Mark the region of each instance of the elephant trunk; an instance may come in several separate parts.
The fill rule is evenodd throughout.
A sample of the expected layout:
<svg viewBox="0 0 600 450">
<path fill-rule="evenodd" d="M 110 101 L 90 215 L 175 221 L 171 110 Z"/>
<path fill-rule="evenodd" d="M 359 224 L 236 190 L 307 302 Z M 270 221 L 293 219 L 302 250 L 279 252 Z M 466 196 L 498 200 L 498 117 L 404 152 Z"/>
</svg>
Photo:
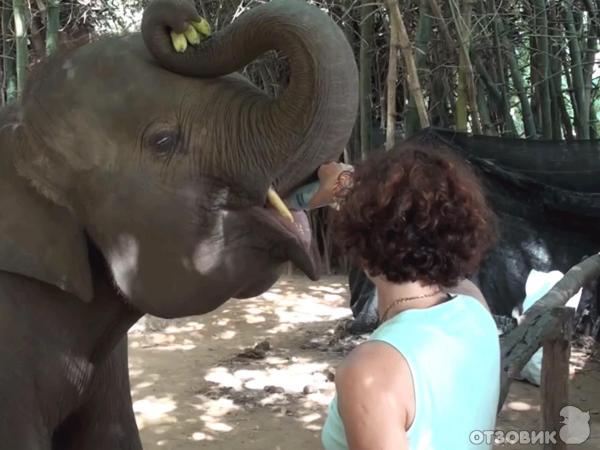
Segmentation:
<svg viewBox="0 0 600 450">
<path fill-rule="evenodd" d="M 239 120 L 244 142 L 233 143 L 238 152 L 243 152 L 240 161 L 266 178 L 285 193 L 303 181 L 323 163 L 339 156 L 348 140 L 355 121 L 358 99 L 357 70 L 352 50 L 342 31 L 325 13 L 301 0 L 276 0 L 245 12 L 229 26 L 197 46 L 190 47 L 185 53 L 175 53 L 169 38 L 169 31 L 182 32 L 190 25 L 189 16 L 199 18 L 191 5 L 181 3 L 175 12 L 172 0 L 156 0 L 145 11 L 142 33 L 147 47 L 163 67 L 173 72 L 192 77 L 211 78 L 222 76 L 239 70 L 269 50 L 277 50 L 287 57 L 290 71 L 289 82 L 279 97 L 274 100 L 258 92 L 239 102 L 237 113 L 231 115 L 230 121 Z M 226 123 L 221 126 L 232 126 Z"/>
</svg>

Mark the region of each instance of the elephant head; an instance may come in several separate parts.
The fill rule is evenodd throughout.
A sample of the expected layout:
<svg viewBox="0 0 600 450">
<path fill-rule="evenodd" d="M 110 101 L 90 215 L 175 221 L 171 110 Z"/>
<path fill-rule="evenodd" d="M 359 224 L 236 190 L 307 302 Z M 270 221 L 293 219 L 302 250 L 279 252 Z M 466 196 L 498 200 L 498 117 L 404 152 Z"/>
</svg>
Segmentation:
<svg viewBox="0 0 600 450">
<path fill-rule="evenodd" d="M 141 311 L 167 318 L 208 312 L 230 298 L 252 297 L 268 289 L 276 280 L 282 263 L 291 260 L 313 279 L 317 274 L 307 217 L 295 212 L 293 223 L 264 205 L 270 185 L 283 196 L 312 176 L 319 165 L 338 156 L 349 138 L 357 108 L 357 72 L 351 48 L 340 30 L 326 14 L 300 0 L 276 0 L 248 11 L 226 29 L 180 54 L 171 45 L 170 33 L 184 30 L 199 17 L 191 4 L 181 0 L 156 0 L 146 9 L 141 34 L 105 38 L 53 57 L 30 80 L 20 105 L 5 115 L 1 138 L 0 173 L 0 270 L 18 273 L 55 285 L 88 302 L 93 298 L 93 269 L 88 260 L 88 245 L 102 254 L 113 283 L 128 302 Z M 290 79 L 278 98 L 271 98 L 235 72 L 272 48 L 288 57 Z"/>
</svg>

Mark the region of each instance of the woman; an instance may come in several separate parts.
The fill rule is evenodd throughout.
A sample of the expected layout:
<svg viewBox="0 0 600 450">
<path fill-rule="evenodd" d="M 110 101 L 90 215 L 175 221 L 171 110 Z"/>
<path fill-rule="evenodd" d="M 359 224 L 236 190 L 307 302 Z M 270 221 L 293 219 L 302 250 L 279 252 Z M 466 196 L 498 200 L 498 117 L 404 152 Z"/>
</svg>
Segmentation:
<svg viewBox="0 0 600 450">
<path fill-rule="evenodd" d="M 471 432 L 494 429 L 499 394 L 500 374 L 499 342 L 495 323 L 478 289 L 465 279 L 476 271 L 483 257 L 493 242 L 493 219 L 476 178 L 466 165 L 447 150 L 406 142 L 392 152 L 377 154 L 356 168 L 352 187 L 343 198 L 336 222 L 337 239 L 347 254 L 365 270 L 377 289 L 380 324 L 368 341 L 355 348 L 341 364 L 336 374 L 336 394 L 323 430 L 322 441 L 326 450 L 448 450 L 483 449 L 492 447 L 470 442 Z M 328 181 L 324 185 L 333 186 L 340 192 L 340 184 Z"/>
</svg>

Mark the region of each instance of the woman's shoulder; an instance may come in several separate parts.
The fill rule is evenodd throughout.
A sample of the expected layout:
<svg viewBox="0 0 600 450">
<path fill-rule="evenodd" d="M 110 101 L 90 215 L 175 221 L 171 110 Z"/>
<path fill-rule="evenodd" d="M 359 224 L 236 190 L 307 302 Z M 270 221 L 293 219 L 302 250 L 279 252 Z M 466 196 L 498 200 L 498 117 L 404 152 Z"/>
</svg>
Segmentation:
<svg viewBox="0 0 600 450">
<path fill-rule="evenodd" d="M 403 381 L 406 375 L 410 376 L 410 369 L 407 361 L 399 351 L 384 341 L 371 340 L 361 344 L 351 351 L 342 362 L 336 371 L 335 383 L 338 388 L 344 385 L 361 386 L 368 388 L 378 387 L 380 389 L 390 388 Z"/>
<path fill-rule="evenodd" d="M 472 298 L 476 300 L 484 306 L 484 308 L 490 311 L 490 309 L 481 291 L 474 283 L 467 279 L 464 279 L 454 286 L 446 289 L 445 290 L 448 294 L 459 295 Z"/>
</svg>

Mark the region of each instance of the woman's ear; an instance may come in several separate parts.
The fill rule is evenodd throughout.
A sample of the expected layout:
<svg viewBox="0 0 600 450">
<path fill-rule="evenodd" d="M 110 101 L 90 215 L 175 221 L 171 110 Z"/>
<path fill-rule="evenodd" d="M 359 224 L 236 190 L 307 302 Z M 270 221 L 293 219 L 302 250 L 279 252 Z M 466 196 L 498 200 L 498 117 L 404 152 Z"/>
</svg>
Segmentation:
<svg viewBox="0 0 600 450">
<path fill-rule="evenodd" d="M 89 302 L 93 296 L 92 276 L 88 256 L 88 249 L 84 232 L 73 214 L 69 209 L 56 203 L 35 188 L 36 181 L 20 175 L 22 165 L 27 174 L 27 165 L 37 163 L 19 157 L 19 173 L 17 170 L 14 157 L 16 152 L 34 153 L 23 147 L 28 145 L 22 131 L 22 126 L 15 123 L 15 127 L 7 126 L 0 132 L 0 271 L 15 273 L 53 285 L 76 296 L 84 301 Z"/>
</svg>

